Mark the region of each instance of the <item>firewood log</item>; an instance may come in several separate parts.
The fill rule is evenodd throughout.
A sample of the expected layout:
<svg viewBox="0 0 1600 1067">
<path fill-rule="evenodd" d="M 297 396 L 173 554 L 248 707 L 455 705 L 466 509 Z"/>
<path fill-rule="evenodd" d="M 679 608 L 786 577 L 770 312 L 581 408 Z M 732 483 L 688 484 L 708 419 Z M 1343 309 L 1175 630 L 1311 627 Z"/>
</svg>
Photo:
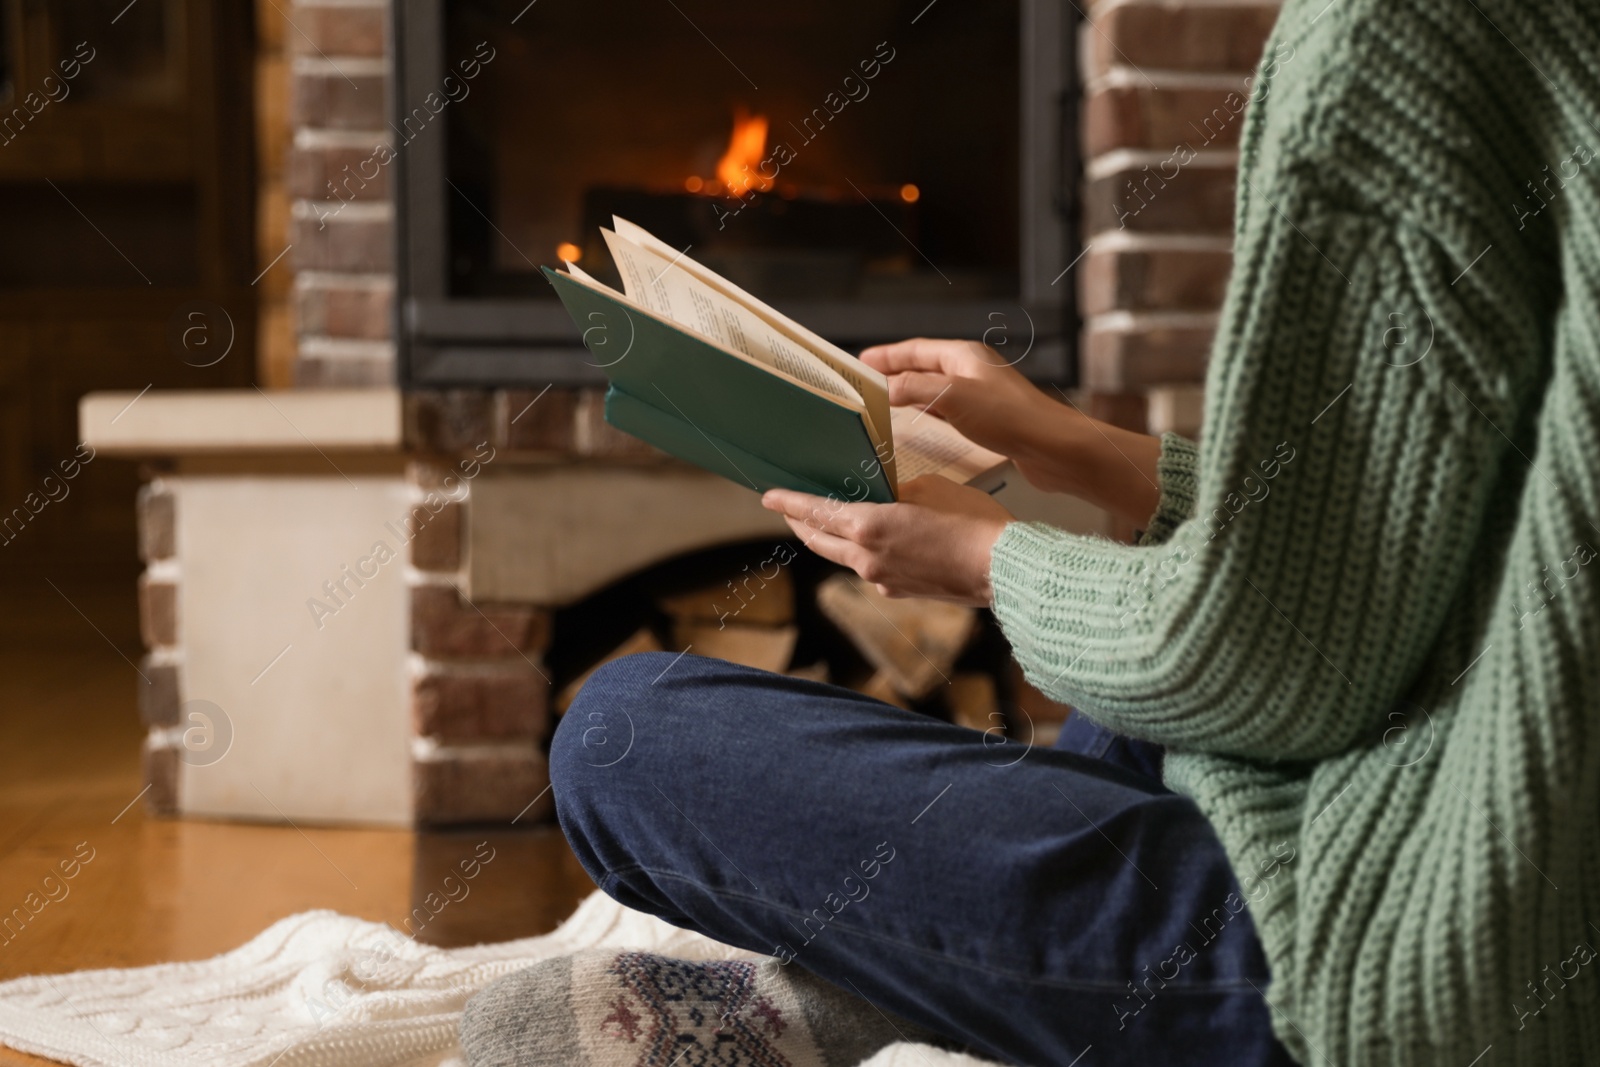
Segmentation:
<svg viewBox="0 0 1600 1067">
<path fill-rule="evenodd" d="M 636 632 L 620 645 L 590 667 L 582 674 L 570 682 L 557 694 L 554 705 L 558 713 L 564 714 L 576 697 L 582 686 L 600 666 L 630 654 L 653 651 L 664 651 L 651 629 L 645 628 Z"/>
<path fill-rule="evenodd" d="M 941 601 L 887 597 L 853 575 L 838 573 L 820 584 L 816 600 L 823 614 L 849 638 L 869 664 L 885 675 L 885 680 L 898 694 L 914 700 L 927 696 L 936 686 L 949 681 L 953 665 L 974 635 L 978 618 L 974 609 Z"/>
</svg>

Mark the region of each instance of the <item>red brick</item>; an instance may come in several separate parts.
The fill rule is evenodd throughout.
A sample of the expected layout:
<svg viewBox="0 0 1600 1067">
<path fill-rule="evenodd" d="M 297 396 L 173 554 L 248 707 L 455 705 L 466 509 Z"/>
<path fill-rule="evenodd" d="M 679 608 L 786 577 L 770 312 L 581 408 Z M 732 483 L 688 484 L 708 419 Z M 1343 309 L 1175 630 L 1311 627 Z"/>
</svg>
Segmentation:
<svg viewBox="0 0 1600 1067">
<path fill-rule="evenodd" d="M 574 450 L 576 413 L 578 406 L 578 390 L 552 387 L 545 390 L 512 389 L 497 391 L 494 396 L 494 421 L 497 445 L 515 451 L 569 454 Z"/>
<path fill-rule="evenodd" d="M 176 646 L 178 629 L 178 618 L 177 588 L 174 583 L 150 579 L 149 574 L 142 574 L 138 581 L 138 592 L 141 638 L 147 648 Z"/>
<path fill-rule="evenodd" d="M 351 5 L 323 6 L 299 3 L 288 13 L 295 23 L 286 38 L 292 51 L 298 54 L 325 55 L 330 57 L 351 56 L 377 57 L 385 54 L 387 5 L 355 6 Z"/>
<path fill-rule="evenodd" d="M 462 565 L 461 542 L 463 508 L 461 504 L 452 502 L 447 504 L 423 526 L 417 531 L 410 544 L 411 564 L 422 571 L 449 572 L 458 571 Z"/>
<path fill-rule="evenodd" d="M 1096 393 L 1088 393 L 1087 412 L 1093 419 L 1137 433 L 1148 433 L 1148 404 L 1144 393 Z"/>
<path fill-rule="evenodd" d="M 540 737 L 546 726 L 549 695 L 549 683 L 529 664 L 518 658 L 515 663 L 492 666 L 455 667 L 431 666 L 413 680 L 412 706 L 414 727 L 416 734 L 444 741 L 473 741 Z"/>
<path fill-rule="evenodd" d="M 291 226 L 294 267 L 300 271 L 340 271 L 354 273 L 387 273 L 393 270 L 393 223 L 391 214 L 371 212 L 366 204 L 356 207 L 307 201 L 296 212 Z"/>
<path fill-rule="evenodd" d="M 170 746 L 152 746 L 147 738 L 141 754 L 142 776 L 147 789 L 143 794 L 144 809 L 148 814 L 156 816 L 170 816 L 177 812 L 179 804 L 179 775 L 180 763 L 177 749 Z"/>
<path fill-rule="evenodd" d="M 149 655 L 141 660 L 140 671 L 143 677 L 136 680 L 137 700 L 142 722 L 147 726 L 158 727 L 177 725 L 180 717 L 180 692 L 178 667 L 172 663 L 158 664 Z"/>
<path fill-rule="evenodd" d="M 1130 250 L 1093 248 L 1086 257 L 1080 280 L 1080 297 L 1083 314 L 1096 315 L 1115 310 L 1215 310 L 1220 306 L 1231 268 L 1231 252 L 1218 249 L 1163 248 Z"/>
<path fill-rule="evenodd" d="M 382 163 L 388 156 L 379 151 L 380 141 L 375 137 L 372 142 L 335 144 L 319 143 L 294 145 L 288 154 L 287 185 L 290 194 L 296 198 L 331 202 L 323 207 L 324 212 L 336 206 L 339 201 L 369 202 L 389 199 L 393 163 Z"/>
<path fill-rule="evenodd" d="M 490 393 L 481 389 L 407 391 L 404 397 L 404 439 L 408 448 L 425 452 L 445 453 L 474 451 L 482 444 L 489 442 L 492 435 Z"/>
<path fill-rule="evenodd" d="M 301 388 L 345 388 L 393 386 L 395 379 L 395 370 L 393 357 L 323 357 L 301 352 L 294 364 L 294 386 Z"/>
<path fill-rule="evenodd" d="M 1093 93 L 1086 101 L 1084 115 L 1084 140 L 1086 152 L 1093 157 L 1119 148 L 1170 150 L 1183 143 L 1197 150 L 1237 147 L 1244 120 L 1245 91 L 1240 89 L 1155 88 L 1141 85 L 1111 87 Z"/>
<path fill-rule="evenodd" d="M 590 457 L 616 459 L 660 459 L 665 454 L 643 441 L 612 426 L 604 420 L 604 393 L 600 390 L 584 389 L 579 394 L 575 418 L 574 435 L 576 450 L 579 454 Z"/>
<path fill-rule="evenodd" d="M 1232 234 L 1236 173 L 1233 167 L 1189 165 L 1177 168 L 1168 163 L 1164 174 L 1159 163 L 1124 169 L 1087 183 L 1085 224 L 1090 235 L 1122 229 L 1140 233 Z"/>
<path fill-rule="evenodd" d="M 137 526 L 140 559 L 147 563 L 172 558 L 176 556 L 175 499 L 170 489 L 146 483 L 139 490 L 137 498 Z"/>
<path fill-rule="evenodd" d="M 319 275 L 312 277 L 302 276 L 296 281 L 295 296 L 299 329 L 301 334 L 372 340 L 386 340 L 392 337 L 393 286 L 389 284 L 379 285 L 341 281 L 338 275 Z"/>
<path fill-rule="evenodd" d="M 303 128 L 349 130 L 381 130 L 387 128 L 385 92 L 387 78 L 366 68 L 369 61 L 344 61 L 337 70 L 323 60 L 303 57 L 296 61 L 291 77 L 291 125 Z"/>
<path fill-rule="evenodd" d="M 424 493 L 439 492 L 453 499 L 464 499 L 463 481 L 469 484 L 480 473 L 483 465 L 472 458 L 452 459 L 440 456 L 429 459 L 411 459 L 406 466 L 407 481 Z M 485 448 L 484 455 L 489 454 Z"/>
<path fill-rule="evenodd" d="M 474 604 L 461 598 L 450 585 L 418 585 L 411 588 L 411 629 L 413 650 L 429 657 L 458 658 L 537 658 L 548 647 L 552 622 L 549 613 L 528 605 L 510 604 Z"/>
<path fill-rule="evenodd" d="M 1172 325 L 1158 322 L 1111 329 L 1091 326 L 1085 333 L 1083 348 L 1083 385 L 1091 391 L 1112 393 L 1132 392 L 1154 385 L 1204 381 L 1214 329 L 1210 327 Z"/>
<path fill-rule="evenodd" d="M 1136 2 L 1116 5 L 1095 16 L 1094 24 L 1083 28 L 1090 45 L 1090 79 L 1099 77 L 1113 65 L 1131 66 L 1147 71 L 1173 70 L 1246 73 L 1256 69 L 1262 61 L 1265 43 L 1278 16 L 1278 7 L 1257 4 Z"/>
<path fill-rule="evenodd" d="M 443 751 L 434 758 L 413 762 L 414 818 L 421 826 L 489 821 L 502 822 L 516 821 L 518 825 L 549 821 L 555 809 L 548 790 L 549 778 L 546 758 L 530 745 L 526 753 L 460 754 Z"/>
</svg>

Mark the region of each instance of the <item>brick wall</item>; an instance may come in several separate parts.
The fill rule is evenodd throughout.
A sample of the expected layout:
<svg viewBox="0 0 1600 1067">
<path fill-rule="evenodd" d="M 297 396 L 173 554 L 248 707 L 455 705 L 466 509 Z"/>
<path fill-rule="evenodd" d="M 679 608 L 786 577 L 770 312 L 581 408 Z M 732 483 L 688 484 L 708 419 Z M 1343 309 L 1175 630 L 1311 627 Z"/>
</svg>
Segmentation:
<svg viewBox="0 0 1600 1067">
<path fill-rule="evenodd" d="M 599 389 L 411 391 L 405 397 L 404 434 L 414 498 L 429 516 L 410 544 L 411 695 L 415 821 L 425 826 L 482 821 L 532 823 L 552 816 L 544 742 L 550 730 L 550 683 L 542 661 L 552 636 L 552 612 L 544 605 L 468 601 L 460 594 L 465 575 L 465 541 L 471 507 L 471 480 L 460 476 L 468 457 L 490 457 L 495 465 L 562 460 L 662 460 L 662 454 L 604 423 Z"/>
<path fill-rule="evenodd" d="M 278 4 L 258 3 L 258 142 L 261 160 L 258 237 L 259 262 L 263 268 L 288 249 L 264 275 L 259 378 L 269 387 L 390 385 L 395 378 L 391 320 L 394 290 L 391 166 L 378 165 L 379 147 L 388 145 L 388 0 L 288 0 Z"/>
<path fill-rule="evenodd" d="M 1081 40 L 1085 81 L 1084 124 L 1086 257 L 1077 277 L 1084 321 L 1082 373 L 1094 410 L 1102 417 L 1134 429 L 1197 431 L 1199 406 L 1195 403 L 1231 262 L 1231 231 L 1242 110 L 1279 7 L 1275 2 L 1217 2 L 1213 0 L 1102 0 L 1089 9 Z"/>
<path fill-rule="evenodd" d="M 476 604 L 461 597 L 463 526 L 470 490 L 447 459 L 409 465 L 419 529 L 410 546 L 412 769 L 415 821 L 424 825 L 493 820 L 537 821 L 550 815 L 549 778 L 542 743 L 547 732 L 550 684 L 541 662 L 551 636 L 551 612 L 526 604 Z"/>
<path fill-rule="evenodd" d="M 522 603 L 471 602 L 460 595 L 465 575 L 465 541 L 471 506 L 471 479 L 460 477 L 472 456 L 499 465 L 569 459 L 662 459 L 662 454 L 604 424 L 599 390 L 496 390 L 411 391 L 405 396 L 404 435 L 414 499 L 430 515 L 410 544 L 410 603 L 412 754 L 415 819 L 422 826 L 485 821 L 531 823 L 552 817 L 544 743 L 550 729 L 550 686 L 542 658 L 552 637 L 552 613 L 547 607 Z"/>
<path fill-rule="evenodd" d="M 138 592 L 141 639 L 147 650 L 140 664 L 141 680 L 137 686 L 139 711 L 147 732 L 143 750 L 143 773 L 147 788 L 144 798 L 149 812 L 166 815 L 176 811 L 181 724 L 180 646 L 175 501 L 169 486 L 158 478 L 142 486 L 137 499 L 138 549 L 145 568 L 139 579 Z"/>
</svg>

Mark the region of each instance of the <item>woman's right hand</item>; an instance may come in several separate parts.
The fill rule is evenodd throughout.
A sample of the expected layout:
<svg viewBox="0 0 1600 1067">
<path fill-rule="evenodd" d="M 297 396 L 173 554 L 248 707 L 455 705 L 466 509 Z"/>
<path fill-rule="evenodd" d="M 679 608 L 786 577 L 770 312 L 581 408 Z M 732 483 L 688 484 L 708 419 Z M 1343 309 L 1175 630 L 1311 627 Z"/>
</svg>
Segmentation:
<svg viewBox="0 0 1600 1067">
<path fill-rule="evenodd" d="M 1073 494 L 1111 512 L 1132 526 L 1142 526 L 1154 512 L 1159 498 L 1157 466 L 1160 455 L 1160 440 L 1094 420 L 1069 403 L 1060 403 L 1040 390 L 992 349 L 973 341 L 915 339 L 866 349 L 861 360 L 887 376 L 891 405 L 918 407 L 946 420 L 970 440 L 1011 459 L 1020 473 L 1039 490 Z"/>
<path fill-rule="evenodd" d="M 1029 481 L 1042 489 L 1067 490 L 1041 461 L 1041 447 L 1061 429 L 1061 423 L 1079 417 L 1077 412 L 1049 398 L 991 348 L 974 341 L 920 338 L 864 349 L 861 360 L 887 376 L 891 405 L 916 407 L 946 420 L 973 442 L 1010 458 Z"/>
<path fill-rule="evenodd" d="M 894 344 L 883 344 L 861 353 L 861 362 L 889 376 L 891 404 L 929 411 L 961 431 L 964 438 L 1008 458 L 1030 483 L 1052 493 L 1078 493 L 1070 442 L 1076 440 L 1073 430 L 1087 417 L 1047 396 L 991 348 L 975 341 L 935 341 L 919 338 Z"/>
</svg>

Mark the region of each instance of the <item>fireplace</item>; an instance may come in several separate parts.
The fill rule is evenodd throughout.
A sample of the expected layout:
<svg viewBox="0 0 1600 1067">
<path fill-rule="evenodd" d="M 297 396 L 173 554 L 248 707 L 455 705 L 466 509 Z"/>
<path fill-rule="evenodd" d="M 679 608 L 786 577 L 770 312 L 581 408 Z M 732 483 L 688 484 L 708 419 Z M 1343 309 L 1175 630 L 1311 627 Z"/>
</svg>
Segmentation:
<svg viewBox="0 0 1600 1067">
<path fill-rule="evenodd" d="M 1203 409 L 1197 388 L 1228 270 L 1237 121 L 1198 151 L 1195 163 L 1124 230 L 1116 209 L 1125 187 L 1247 86 L 1277 9 L 1270 4 L 1167 0 L 1080 5 L 1022 3 L 983 20 L 942 0 L 840 13 L 829 0 L 792 26 L 755 4 L 712 23 L 714 0 L 650 0 L 671 18 L 587 31 L 559 0 L 451 0 L 449 33 L 441 0 L 319 0 L 264 14 L 258 62 L 263 383 L 299 389 L 94 394 L 84 399 L 78 437 L 99 455 L 138 458 L 150 481 L 139 495 L 142 656 L 136 685 L 147 731 L 144 805 L 202 817 L 414 825 L 492 821 L 522 827 L 550 815 L 543 739 L 569 688 L 592 663 L 634 640 L 714 652 L 700 632 L 785 624 L 768 616 L 784 527 L 745 488 L 670 460 L 603 421 L 603 391 L 584 381 L 576 334 L 526 268 L 589 238 L 594 219 L 634 195 L 659 217 L 700 205 L 710 182 L 757 174 L 749 201 L 718 247 L 697 231 L 674 236 L 725 270 L 742 255 L 754 287 L 845 344 L 916 331 L 1017 340 L 1023 310 L 1038 328 L 1023 369 L 1038 376 L 1082 374 L 1076 404 L 1140 429 L 1167 427 L 1193 436 Z M 784 567 L 795 585 L 792 669 L 900 699 L 887 668 L 827 637 L 819 564 L 802 555 Z M 1000 665 L 981 632 L 950 674 L 945 710 L 987 729 L 991 696 L 1041 744 L 1061 714 Z M 828 149 L 832 135 L 905 134 L 939 109 L 968 150 L 925 171 L 910 150 Z M 859 266 L 838 271 L 837 228 L 793 226 L 776 202 L 833 215 L 843 177 L 857 185 L 855 217 L 894 223 L 846 248 Z M 1019 478 L 999 498 L 1018 518 L 1104 535 L 1106 518 L 1067 496 L 1036 494 Z M 941 181 L 976 189 L 978 174 L 996 191 L 972 196 L 968 215 L 1012 236 L 974 250 L 942 213 Z M 705 556 L 726 557 L 699 618 L 669 587 Z M 988 48 L 1012 95 L 1004 123 L 994 93 L 955 98 Z M 491 105 L 513 93 L 523 116 L 586 115 L 605 137 L 527 124 Z M 223 709 L 240 741 L 217 759 L 193 711 Z M 926 297 L 927 262 L 884 244 L 897 227 L 951 279 L 938 300 Z M 622 116 L 678 114 L 679 96 L 698 103 L 678 134 L 628 128 Z M 589 154 L 617 144 L 679 155 L 631 171 Z M 704 98 L 657 79 L 645 37 L 682 81 L 723 78 Z M 574 181 L 562 196 L 532 187 L 540 151 Z M 766 180 L 759 165 L 787 137 L 798 157 Z M 1081 54 L 1084 93 L 1073 91 L 1071 57 Z M 915 90 L 910 104 L 891 93 L 902 74 Z M 1073 149 L 1079 100 L 1085 167 Z M 637 79 L 577 69 L 604 63 Z M 553 219 L 542 237 L 515 227 Z M 1082 312 L 1082 348 L 1067 343 Z M 752 90 L 718 48 L 760 85 Z"/>
<path fill-rule="evenodd" d="M 1048 0 L 977 6 L 922 0 L 821 0 L 800 6 L 697 0 L 622 5 L 489 0 L 421 0 L 394 7 L 396 78 L 392 110 L 399 278 L 397 294 L 400 382 L 406 388 L 577 385 L 599 381 L 575 328 L 537 269 L 570 258 L 604 278 L 608 268 L 597 230 L 615 214 L 634 220 L 846 348 L 921 334 L 986 339 L 1036 379 L 1072 384 L 1077 324 L 1070 281 L 1056 284 L 1078 254 L 1074 9 Z"/>
</svg>

